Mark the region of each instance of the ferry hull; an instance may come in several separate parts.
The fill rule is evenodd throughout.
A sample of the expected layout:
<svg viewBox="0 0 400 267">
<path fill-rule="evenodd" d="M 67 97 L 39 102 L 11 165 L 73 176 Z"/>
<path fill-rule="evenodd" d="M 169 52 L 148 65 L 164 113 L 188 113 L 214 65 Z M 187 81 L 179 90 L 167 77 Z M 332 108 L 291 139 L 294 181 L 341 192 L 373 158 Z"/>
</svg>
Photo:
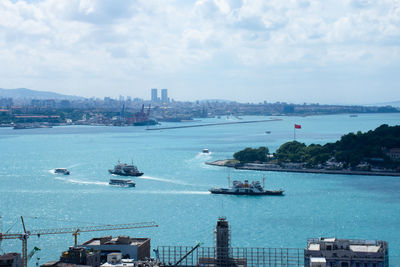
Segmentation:
<svg viewBox="0 0 400 267">
<path fill-rule="evenodd" d="M 255 196 L 264 195 L 279 196 L 283 196 L 283 190 L 275 191 L 254 192 L 236 192 L 228 191 L 212 190 L 208 190 L 213 194 L 219 194 L 238 195 L 246 195 Z"/>
<path fill-rule="evenodd" d="M 113 170 L 109 170 L 109 173 L 116 175 L 123 176 L 137 176 L 135 177 L 141 176 L 145 173 L 141 172 L 135 173 L 128 173 L 114 172 Z"/>
</svg>

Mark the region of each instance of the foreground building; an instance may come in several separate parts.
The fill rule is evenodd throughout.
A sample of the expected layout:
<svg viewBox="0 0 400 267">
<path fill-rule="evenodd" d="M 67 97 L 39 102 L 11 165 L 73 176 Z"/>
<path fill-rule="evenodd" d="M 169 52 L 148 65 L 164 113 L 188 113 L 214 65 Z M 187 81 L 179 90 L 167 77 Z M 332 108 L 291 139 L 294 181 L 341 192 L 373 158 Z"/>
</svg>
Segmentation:
<svg viewBox="0 0 400 267">
<path fill-rule="evenodd" d="M 82 244 L 81 246 L 94 251 L 100 251 L 101 255 L 101 260 L 104 261 L 107 259 L 107 254 L 111 253 L 118 252 L 122 254 L 122 258 L 127 259 L 132 259 L 136 261 L 140 260 L 144 260 L 150 257 L 150 238 L 132 238 L 128 236 L 119 236 L 114 238 L 111 236 L 106 236 L 99 238 L 94 238 Z"/>
<path fill-rule="evenodd" d="M 70 247 L 68 251 L 64 251 L 58 261 L 52 261 L 42 264 L 41 267 L 67 267 L 80 266 L 95 267 L 99 267 L 101 263 L 100 262 L 100 252 L 96 251 L 92 251 L 82 247 Z"/>
<path fill-rule="evenodd" d="M 22 267 L 23 265 L 22 259 L 20 253 L 5 253 L 7 254 L 0 255 L 0 267 Z"/>
<path fill-rule="evenodd" d="M 389 267 L 388 248 L 388 244 L 386 241 L 366 240 L 339 239 L 333 238 L 313 238 L 308 240 L 307 247 L 304 251 L 304 266 L 321 267 Z"/>
</svg>

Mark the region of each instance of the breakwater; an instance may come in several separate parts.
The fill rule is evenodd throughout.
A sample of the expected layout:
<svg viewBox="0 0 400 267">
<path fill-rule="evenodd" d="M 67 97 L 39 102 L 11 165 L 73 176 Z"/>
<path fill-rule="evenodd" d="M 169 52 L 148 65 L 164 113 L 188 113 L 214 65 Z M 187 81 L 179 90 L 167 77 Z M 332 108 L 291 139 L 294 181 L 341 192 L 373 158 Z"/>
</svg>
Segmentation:
<svg viewBox="0 0 400 267">
<path fill-rule="evenodd" d="M 279 121 L 283 119 L 267 119 L 266 120 L 262 120 L 242 121 L 229 122 L 215 123 L 200 124 L 192 125 L 174 126 L 168 127 L 164 127 L 150 128 L 145 129 L 147 130 L 161 130 L 174 129 L 187 128 L 200 127 L 213 126 L 224 125 L 239 124 L 258 123 L 264 122 Z"/>
<path fill-rule="evenodd" d="M 280 165 L 274 166 L 262 166 L 262 164 L 257 165 L 255 164 L 250 165 L 236 166 L 232 164 L 227 163 L 227 160 L 219 160 L 212 162 L 207 162 L 204 164 L 223 167 L 232 167 L 236 169 L 247 170 L 264 171 L 287 172 L 307 173 L 330 174 L 358 175 L 381 176 L 400 176 L 400 172 L 395 172 L 373 171 L 363 171 L 343 169 L 343 170 L 316 169 L 308 168 L 287 168 L 279 166 Z"/>
</svg>

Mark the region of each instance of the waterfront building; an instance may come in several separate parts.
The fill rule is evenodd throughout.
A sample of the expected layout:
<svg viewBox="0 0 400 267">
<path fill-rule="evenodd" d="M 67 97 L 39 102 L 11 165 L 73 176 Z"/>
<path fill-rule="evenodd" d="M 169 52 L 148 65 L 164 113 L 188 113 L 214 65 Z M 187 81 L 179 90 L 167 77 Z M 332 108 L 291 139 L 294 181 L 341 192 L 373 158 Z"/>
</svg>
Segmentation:
<svg viewBox="0 0 400 267">
<path fill-rule="evenodd" d="M 105 236 L 107 237 L 94 238 L 82 244 L 81 246 L 96 251 L 100 251 L 101 259 L 105 261 L 108 254 L 114 252 L 120 252 L 123 258 L 127 258 L 135 260 L 143 260 L 150 257 L 150 238 L 132 238 L 128 236 L 120 236 L 113 238 L 110 236 Z"/>
<path fill-rule="evenodd" d="M 167 103 L 169 102 L 168 95 L 168 90 L 166 89 L 161 89 L 161 102 L 163 103 Z"/>
<path fill-rule="evenodd" d="M 151 91 L 151 101 L 154 102 L 158 102 L 158 89 L 156 88 L 152 88 Z"/>
<path fill-rule="evenodd" d="M 0 267 L 22 267 L 23 265 L 22 259 L 20 253 L 5 253 L 7 254 L 0 255 Z"/>
<path fill-rule="evenodd" d="M 13 105 L 13 99 L 11 98 L 0 98 L 0 109 L 2 108 L 7 109 L 11 108 Z"/>
<path fill-rule="evenodd" d="M 388 244 L 386 241 L 368 240 L 337 239 L 335 238 L 312 238 L 307 240 L 307 247 L 304 251 L 304 266 L 349 267 L 389 267 L 388 248 Z"/>
<path fill-rule="evenodd" d="M 389 156 L 392 161 L 398 161 L 396 162 L 400 161 L 400 148 L 392 148 L 388 150 L 386 154 L 388 155 L 386 156 Z"/>
</svg>

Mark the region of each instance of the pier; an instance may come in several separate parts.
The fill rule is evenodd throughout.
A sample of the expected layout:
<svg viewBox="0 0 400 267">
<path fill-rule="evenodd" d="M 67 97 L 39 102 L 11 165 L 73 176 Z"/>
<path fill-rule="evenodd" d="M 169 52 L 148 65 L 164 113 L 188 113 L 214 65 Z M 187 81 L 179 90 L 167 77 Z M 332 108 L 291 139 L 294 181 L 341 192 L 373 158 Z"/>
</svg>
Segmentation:
<svg viewBox="0 0 400 267">
<path fill-rule="evenodd" d="M 260 120 L 244 121 L 226 122 L 216 123 L 200 124 L 192 125 L 176 126 L 166 127 L 150 128 L 145 129 L 147 130 L 163 130 L 172 129 L 189 128 L 198 127 L 215 126 L 222 125 L 239 124 L 256 123 L 267 122 L 276 121 L 280 121 L 283 119 L 266 119 L 264 120 Z"/>
<path fill-rule="evenodd" d="M 205 162 L 205 164 L 210 165 L 222 167 L 229 167 L 242 170 L 266 171 L 285 172 L 306 173 L 329 174 L 357 175 L 382 176 L 400 176 L 400 172 L 395 172 L 373 171 L 367 171 L 344 169 L 339 170 L 323 169 L 301 168 L 288 168 L 282 167 L 278 165 L 274 166 L 266 166 L 263 164 L 245 164 L 241 166 L 238 166 L 234 164 L 230 164 L 228 160 L 217 160 L 213 162 Z"/>
</svg>

